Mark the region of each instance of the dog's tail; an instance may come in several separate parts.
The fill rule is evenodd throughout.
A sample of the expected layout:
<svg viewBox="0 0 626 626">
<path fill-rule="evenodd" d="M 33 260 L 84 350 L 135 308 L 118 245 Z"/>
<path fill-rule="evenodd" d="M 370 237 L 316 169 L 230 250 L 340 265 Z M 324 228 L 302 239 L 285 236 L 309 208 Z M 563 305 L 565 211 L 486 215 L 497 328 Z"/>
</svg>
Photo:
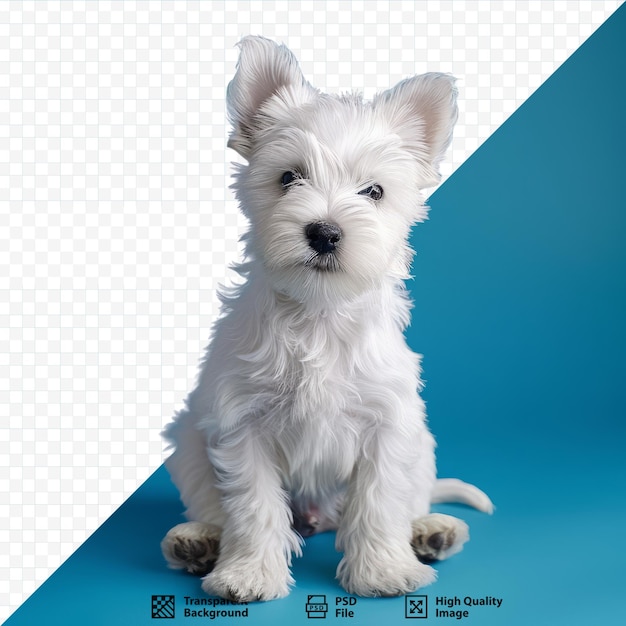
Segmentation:
<svg viewBox="0 0 626 626">
<path fill-rule="evenodd" d="M 435 483 L 431 499 L 431 503 L 460 503 L 465 504 L 478 510 L 489 514 L 493 514 L 494 506 L 489 497 L 482 491 L 475 486 L 464 482 L 458 479 L 448 478 L 444 479 L 438 479 Z"/>
</svg>

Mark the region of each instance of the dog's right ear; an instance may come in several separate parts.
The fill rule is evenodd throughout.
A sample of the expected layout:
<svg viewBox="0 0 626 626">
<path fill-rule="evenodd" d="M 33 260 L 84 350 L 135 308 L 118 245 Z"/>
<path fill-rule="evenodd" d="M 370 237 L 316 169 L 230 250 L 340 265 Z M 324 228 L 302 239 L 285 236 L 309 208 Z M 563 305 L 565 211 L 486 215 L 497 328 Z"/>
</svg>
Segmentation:
<svg viewBox="0 0 626 626">
<path fill-rule="evenodd" d="M 315 92 L 314 88 L 305 80 L 294 54 L 284 45 L 280 45 L 266 38 L 258 36 L 246 36 L 239 42 L 240 52 L 236 74 L 227 89 L 227 105 L 228 113 L 233 129 L 227 145 L 247 159 L 253 143 L 254 135 L 259 126 L 258 112 L 264 103 L 283 88 L 293 86 L 307 92 Z"/>
</svg>

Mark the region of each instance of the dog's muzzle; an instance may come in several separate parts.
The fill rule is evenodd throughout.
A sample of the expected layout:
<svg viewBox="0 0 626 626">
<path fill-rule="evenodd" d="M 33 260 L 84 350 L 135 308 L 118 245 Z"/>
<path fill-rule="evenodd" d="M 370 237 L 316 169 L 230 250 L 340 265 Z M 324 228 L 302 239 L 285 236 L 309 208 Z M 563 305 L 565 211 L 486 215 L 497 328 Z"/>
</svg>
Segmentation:
<svg viewBox="0 0 626 626">
<path fill-rule="evenodd" d="M 305 228 L 305 235 L 311 248 L 319 254 L 326 254 L 333 253 L 336 249 L 342 237 L 342 231 L 337 225 L 326 222 L 317 222 L 309 224 Z"/>
</svg>

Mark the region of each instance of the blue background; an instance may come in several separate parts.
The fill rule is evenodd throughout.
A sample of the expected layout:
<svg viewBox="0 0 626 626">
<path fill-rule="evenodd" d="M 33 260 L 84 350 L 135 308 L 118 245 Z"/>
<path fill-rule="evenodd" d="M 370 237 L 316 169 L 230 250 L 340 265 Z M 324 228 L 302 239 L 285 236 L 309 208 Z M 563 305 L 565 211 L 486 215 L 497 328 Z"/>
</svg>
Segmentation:
<svg viewBox="0 0 626 626">
<path fill-rule="evenodd" d="M 498 507 L 493 518 L 454 505 L 437 507 L 467 519 L 473 538 L 462 553 L 439 565 L 440 582 L 416 593 L 428 595 L 432 623 L 436 596 L 502 597 L 502 608 L 476 607 L 462 623 L 487 625 L 568 624 L 622 624 L 623 562 L 626 555 L 626 249 L 625 148 L 626 6 L 621 7 L 431 198 L 430 220 L 415 231 L 413 245 L 417 251 L 411 288 L 416 305 L 408 339 L 415 350 L 423 353 L 430 424 L 439 442 L 439 468 L 441 476 L 458 476 L 484 487 Z M 42 624 L 105 626 L 155 624 L 150 615 L 151 595 L 176 594 L 177 618 L 164 623 L 195 623 L 181 618 L 185 595 L 202 598 L 198 579 L 165 569 L 159 550 L 160 537 L 182 517 L 176 492 L 162 467 L 5 623 L 11 626 Z M 248 624 L 309 623 L 304 609 L 308 594 L 327 594 L 332 622 L 335 597 L 343 595 L 333 578 L 340 556 L 334 551 L 332 534 L 309 539 L 303 558 L 295 561 L 296 588 L 287 600 L 250 605 Z M 404 598 L 356 601 L 354 624 L 406 623 Z"/>
</svg>

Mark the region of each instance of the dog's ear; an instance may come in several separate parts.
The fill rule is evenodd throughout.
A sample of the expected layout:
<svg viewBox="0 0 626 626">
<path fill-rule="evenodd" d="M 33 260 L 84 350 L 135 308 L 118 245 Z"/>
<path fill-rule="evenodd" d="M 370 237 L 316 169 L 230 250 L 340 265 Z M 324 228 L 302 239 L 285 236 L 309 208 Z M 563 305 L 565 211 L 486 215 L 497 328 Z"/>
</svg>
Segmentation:
<svg viewBox="0 0 626 626">
<path fill-rule="evenodd" d="M 436 185 L 440 179 L 439 165 L 451 141 L 453 128 L 458 116 L 456 101 L 457 93 L 454 76 L 440 73 L 427 73 L 404 80 L 392 88 L 377 95 L 373 102 L 374 108 L 382 113 L 393 130 L 401 137 L 406 147 L 417 159 L 420 169 L 420 186 L 424 188 Z"/>
<path fill-rule="evenodd" d="M 285 45 L 280 45 L 266 38 L 258 36 L 246 36 L 239 42 L 240 52 L 236 74 L 227 89 L 227 103 L 228 113 L 233 129 L 227 145 L 246 158 L 249 154 L 254 134 L 258 127 L 259 121 L 257 114 L 264 103 L 283 88 L 291 86 L 299 88 L 304 92 L 315 92 L 314 88 L 304 79 L 296 58 Z"/>
</svg>

